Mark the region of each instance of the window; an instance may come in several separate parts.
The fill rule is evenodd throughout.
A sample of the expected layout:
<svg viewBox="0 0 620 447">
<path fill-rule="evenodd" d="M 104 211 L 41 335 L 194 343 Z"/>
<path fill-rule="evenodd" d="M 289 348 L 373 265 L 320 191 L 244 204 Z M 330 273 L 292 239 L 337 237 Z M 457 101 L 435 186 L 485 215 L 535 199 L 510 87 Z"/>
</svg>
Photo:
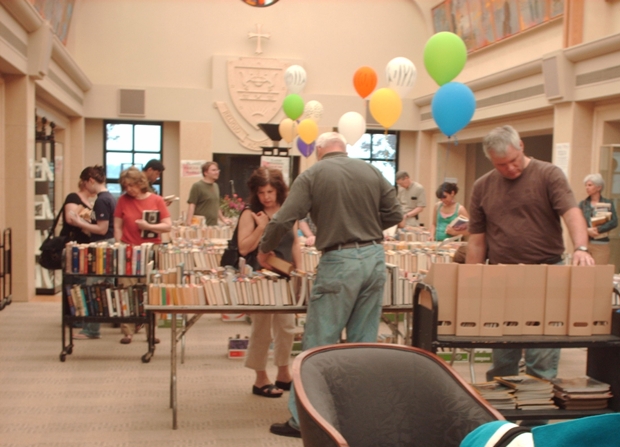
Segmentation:
<svg viewBox="0 0 620 447">
<path fill-rule="evenodd" d="M 353 158 L 357 158 L 366 161 L 379 169 L 390 184 L 394 185 L 396 169 L 398 146 L 398 134 L 394 131 L 386 133 L 380 130 L 374 131 L 369 130 L 352 146 L 348 150 L 348 155 Z"/>
<path fill-rule="evenodd" d="M 105 166 L 108 190 L 117 198 L 121 193 L 121 187 L 119 183 L 120 172 L 134 165 L 140 169 L 151 159 L 162 160 L 162 139 L 163 127 L 162 123 L 115 121 L 104 121 L 104 130 Z M 161 195 L 162 183 L 161 178 L 154 183 L 153 187 L 157 193 Z"/>
</svg>

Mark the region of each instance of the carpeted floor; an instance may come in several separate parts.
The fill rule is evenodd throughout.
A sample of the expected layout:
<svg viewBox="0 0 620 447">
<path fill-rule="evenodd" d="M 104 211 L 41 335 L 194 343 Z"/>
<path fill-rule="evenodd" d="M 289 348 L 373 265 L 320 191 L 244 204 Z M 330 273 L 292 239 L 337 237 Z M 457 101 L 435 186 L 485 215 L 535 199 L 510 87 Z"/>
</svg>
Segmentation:
<svg viewBox="0 0 620 447">
<path fill-rule="evenodd" d="M 144 333 L 137 335 L 130 345 L 120 345 L 120 331 L 107 324 L 102 325 L 102 338 L 98 340 L 76 340 L 73 352 L 63 364 L 59 359 L 61 349 L 60 302 L 13 303 L 0 312 L 0 446 L 129 446 L 216 446 L 220 447 L 263 446 L 302 446 L 302 440 L 275 436 L 269 433 L 268 428 L 272 422 L 284 422 L 288 417 L 287 398 L 269 399 L 252 395 L 253 372 L 243 367 L 243 361 L 227 359 L 227 341 L 230 336 L 249 334 L 249 324 L 242 322 L 222 322 L 218 316 L 206 315 L 188 332 L 185 363 L 178 365 L 178 430 L 172 430 L 172 413 L 169 406 L 170 362 L 170 329 L 158 328 L 157 335 L 161 340 L 150 363 L 144 364 L 140 359 L 147 349 Z M 585 350 L 563 350 L 559 375 L 568 377 L 585 373 Z M 483 380 L 488 364 L 476 364 L 477 381 Z M 469 380 L 467 363 L 455 363 L 455 369 Z M 273 379 L 276 368 L 269 366 Z"/>
<path fill-rule="evenodd" d="M 270 399 L 251 395 L 254 372 L 243 367 L 243 361 L 227 359 L 227 340 L 229 336 L 249 334 L 249 324 L 242 322 L 222 322 L 218 316 L 206 315 L 188 333 L 185 362 L 178 365 L 178 430 L 172 430 L 172 413 L 169 407 L 170 359 L 170 329 L 158 328 L 157 335 L 162 341 L 150 363 L 141 363 L 141 356 L 148 350 L 144 334 L 138 334 L 130 345 L 120 345 L 120 331 L 107 324 L 102 325 L 102 338 L 97 340 L 76 340 L 73 352 L 63 364 L 58 358 L 61 350 L 60 303 L 41 302 L 13 303 L 0 312 L 0 446 L 216 446 L 227 447 L 250 446 L 302 446 L 301 440 L 274 436 L 267 431 L 271 423 L 288 419 L 287 398 Z"/>
</svg>

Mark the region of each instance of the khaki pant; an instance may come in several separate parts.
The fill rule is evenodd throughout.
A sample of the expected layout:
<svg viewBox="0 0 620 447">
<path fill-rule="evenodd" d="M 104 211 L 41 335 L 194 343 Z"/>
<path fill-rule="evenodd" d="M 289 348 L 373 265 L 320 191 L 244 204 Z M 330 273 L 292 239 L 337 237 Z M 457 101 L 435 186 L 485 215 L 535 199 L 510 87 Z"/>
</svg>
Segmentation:
<svg viewBox="0 0 620 447">
<path fill-rule="evenodd" d="M 274 364 L 279 367 L 289 365 L 294 338 L 295 326 L 295 318 L 293 314 L 271 314 L 261 313 L 259 314 L 251 314 L 252 325 L 250 338 L 246 357 L 245 366 L 256 371 L 265 371 L 267 366 L 268 354 L 269 349 L 272 339 L 274 340 Z"/>
<path fill-rule="evenodd" d="M 609 264 L 610 256 L 610 247 L 609 243 L 605 243 L 599 244 L 589 243 L 588 248 L 594 260 L 596 265 L 605 265 Z"/>
</svg>

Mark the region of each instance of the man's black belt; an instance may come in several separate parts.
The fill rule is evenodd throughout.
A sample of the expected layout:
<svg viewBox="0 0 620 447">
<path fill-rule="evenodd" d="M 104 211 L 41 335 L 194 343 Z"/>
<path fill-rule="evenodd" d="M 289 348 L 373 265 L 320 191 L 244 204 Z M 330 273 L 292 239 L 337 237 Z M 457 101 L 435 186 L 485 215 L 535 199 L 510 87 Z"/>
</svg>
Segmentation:
<svg viewBox="0 0 620 447">
<path fill-rule="evenodd" d="M 323 253 L 331 251 L 343 249 L 358 248 L 380 243 L 380 241 L 372 240 L 370 241 L 352 242 L 341 244 L 337 244 L 323 249 Z"/>
<path fill-rule="evenodd" d="M 540 262 L 540 264 L 544 264 L 551 265 L 559 264 L 563 259 L 561 255 L 558 255 L 558 256 L 548 259 L 544 261 Z"/>
</svg>

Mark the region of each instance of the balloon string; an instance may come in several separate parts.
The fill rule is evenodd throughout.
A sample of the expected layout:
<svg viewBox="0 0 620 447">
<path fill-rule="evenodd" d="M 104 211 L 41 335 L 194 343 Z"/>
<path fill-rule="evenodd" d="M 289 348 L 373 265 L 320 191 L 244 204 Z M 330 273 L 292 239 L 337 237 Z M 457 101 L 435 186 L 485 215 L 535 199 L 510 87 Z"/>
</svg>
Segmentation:
<svg viewBox="0 0 620 447">
<path fill-rule="evenodd" d="M 444 179 L 441 183 L 445 182 L 445 178 L 447 177 L 448 164 L 450 151 L 450 147 L 448 145 L 446 148 L 446 156 L 444 170 Z"/>
</svg>

